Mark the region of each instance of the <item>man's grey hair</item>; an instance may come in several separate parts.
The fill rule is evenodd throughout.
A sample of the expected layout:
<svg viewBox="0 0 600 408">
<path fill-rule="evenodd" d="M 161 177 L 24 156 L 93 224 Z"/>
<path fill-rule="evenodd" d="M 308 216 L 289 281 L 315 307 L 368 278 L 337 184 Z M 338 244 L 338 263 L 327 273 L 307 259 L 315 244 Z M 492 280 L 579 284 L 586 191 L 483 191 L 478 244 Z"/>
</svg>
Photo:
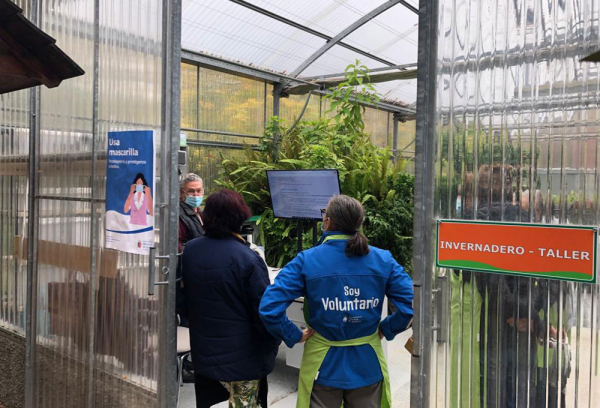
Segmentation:
<svg viewBox="0 0 600 408">
<path fill-rule="evenodd" d="M 192 173 L 188 173 L 188 174 L 183 175 L 180 177 L 180 181 L 179 185 L 181 190 L 184 190 L 187 183 L 191 182 L 195 182 L 200 181 L 203 185 L 203 181 L 201 177 L 196 174 Z"/>
</svg>

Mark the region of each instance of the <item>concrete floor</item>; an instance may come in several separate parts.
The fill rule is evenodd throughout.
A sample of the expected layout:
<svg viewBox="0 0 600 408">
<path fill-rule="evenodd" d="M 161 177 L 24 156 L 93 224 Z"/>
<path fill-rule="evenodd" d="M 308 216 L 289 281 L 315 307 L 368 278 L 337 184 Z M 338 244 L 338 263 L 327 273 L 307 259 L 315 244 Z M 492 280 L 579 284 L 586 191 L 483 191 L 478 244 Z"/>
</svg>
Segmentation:
<svg viewBox="0 0 600 408">
<path fill-rule="evenodd" d="M 388 342 L 387 348 L 388 352 L 388 362 L 392 392 L 393 408 L 409 408 L 411 360 L 410 353 L 404 349 L 404 345 L 412 333 L 412 329 L 396 337 L 393 342 Z M 298 370 L 287 366 L 285 362 L 285 347 L 283 346 L 278 354 L 274 371 L 269 377 L 269 407 L 276 408 L 294 408 L 296 403 L 297 391 Z M 195 408 L 195 397 L 193 384 L 185 384 L 181 388 L 179 408 Z M 214 408 L 228 408 L 227 401 L 214 406 Z"/>
</svg>

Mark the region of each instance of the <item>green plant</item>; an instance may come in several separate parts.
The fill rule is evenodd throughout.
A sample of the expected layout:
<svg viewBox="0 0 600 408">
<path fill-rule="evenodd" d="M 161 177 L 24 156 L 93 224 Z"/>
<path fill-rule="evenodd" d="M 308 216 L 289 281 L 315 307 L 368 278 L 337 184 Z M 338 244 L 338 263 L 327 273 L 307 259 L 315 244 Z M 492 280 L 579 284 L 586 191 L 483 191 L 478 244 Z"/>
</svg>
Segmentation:
<svg viewBox="0 0 600 408">
<path fill-rule="evenodd" d="M 374 87 L 370 82 L 370 76 L 368 68 L 360 63 L 357 59 L 356 63 L 348 65 L 345 70 L 345 80 L 332 90 L 332 94 L 330 95 L 331 103 L 328 112 L 336 112 L 334 118 L 338 127 L 344 127 L 351 132 L 355 130 L 360 131 L 364 131 L 364 123 L 362 119 L 365 110 L 365 106 L 355 102 L 357 101 L 375 104 L 381 99 Z"/>
<path fill-rule="evenodd" d="M 410 262 L 412 255 L 412 210 L 414 177 L 402 171 L 402 162 L 394 160 L 390 150 L 376 147 L 370 140 L 370 136 L 364 133 L 363 109 L 356 100 L 378 101 L 378 96 L 371 93 L 372 87 L 359 88 L 363 77 L 369 77 L 366 68 L 358 64 L 349 66 L 346 72 L 346 80 L 332 92 L 330 105 L 336 114 L 333 121 L 324 118 L 314 121 L 301 121 L 291 130 L 287 129 L 285 123 L 275 116 L 270 120 L 256 150 L 246 147 L 243 158 L 223 160 L 221 168 L 223 177 L 217 184 L 241 193 L 255 214 L 261 214 L 258 223 L 261 231 L 260 242 L 265 248 L 267 264 L 280 267 L 297 255 L 297 221 L 276 219 L 272 211 L 265 170 L 282 169 L 310 169 L 319 168 L 338 169 L 342 193 L 355 197 L 364 204 L 366 213 L 363 230 L 373 245 L 390 250 L 397 260 L 410 271 Z M 309 222 L 304 222 L 303 250 L 312 246 L 312 233 Z"/>
</svg>

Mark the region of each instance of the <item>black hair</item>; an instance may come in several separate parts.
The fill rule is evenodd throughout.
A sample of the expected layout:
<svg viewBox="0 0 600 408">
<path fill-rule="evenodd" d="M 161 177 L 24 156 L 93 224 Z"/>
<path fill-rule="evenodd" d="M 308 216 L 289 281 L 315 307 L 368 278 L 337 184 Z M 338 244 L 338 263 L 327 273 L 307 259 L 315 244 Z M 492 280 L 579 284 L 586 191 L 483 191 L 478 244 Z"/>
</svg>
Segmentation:
<svg viewBox="0 0 600 408">
<path fill-rule="evenodd" d="M 133 182 L 132 184 L 136 184 L 137 180 L 140 179 L 142 180 L 144 186 L 148 187 L 148 183 L 143 174 L 144 173 L 136 173 L 138 174 L 134 177 Z"/>
<path fill-rule="evenodd" d="M 207 198 L 202 217 L 206 235 L 212 238 L 224 238 L 229 237 L 234 233 L 240 233 L 243 223 L 251 216 L 251 212 L 243 198 L 240 194 L 231 190 L 222 189 L 213 193 Z"/>
</svg>

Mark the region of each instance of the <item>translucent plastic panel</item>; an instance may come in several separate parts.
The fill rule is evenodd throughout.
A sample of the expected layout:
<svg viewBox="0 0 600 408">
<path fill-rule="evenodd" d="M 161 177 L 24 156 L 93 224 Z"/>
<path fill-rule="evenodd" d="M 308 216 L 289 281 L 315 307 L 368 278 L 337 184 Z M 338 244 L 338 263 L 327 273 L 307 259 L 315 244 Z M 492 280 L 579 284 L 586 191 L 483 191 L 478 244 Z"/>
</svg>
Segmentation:
<svg viewBox="0 0 600 408">
<path fill-rule="evenodd" d="M 366 109 L 364 116 L 365 132 L 371 136 L 371 140 L 376 146 L 383 147 L 391 146 L 391 138 L 390 125 L 392 120 L 391 115 L 387 112 L 374 109 Z"/>
<path fill-rule="evenodd" d="M 35 369 L 38 391 L 38 403 L 40 407 L 72 407 L 85 405 L 90 392 L 87 365 L 74 362 L 88 362 L 90 353 L 90 274 L 82 271 L 81 265 L 90 266 L 90 216 L 92 144 L 93 75 L 84 75 L 64 82 L 57 89 L 41 89 L 40 105 L 41 109 L 39 150 L 40 162 L 39 194 L 43 197 L 38 200 L 39 210 L 37 327 L 38 353 Z M 57 40 L 57 44 L 87 72 L 93 72 L 93 37 L 85 34 L 93 31 L 93 1 L 72 2 L 58 1 L 51 5 L 46 3 L 42 5 L 42 29 Z"/>
<path fill-rule="evenodd" d="M 417 90 L 417 84 L 416 80 L 399 80 L 395 81 L 374 84 L 375 87 L 378 93 L 382 94 L 382 99 L 386 101 L 395 101 L 402 102 L 408 105 L 412 105 L 416 102 Z"/>
<path fill-rule="evenodd" d="M 598 73 L 596 65 L 579 62 L 598 45 L 598 3 L 590 0 L 563 2 L 459 0 L 452 3 L 440 2 L 439 16 L 435 190 L 435 212 L 437 217 L 527 223 L 598 225 L 597 212 L 600 191 L 598 161 Z M 435 397 L 439 407 L 595 407 L 595 389 L 600 385 L 595 364 L 598 338 L 597 317 L 598 312 L 597 287 L 593 285 L 455 270 L 436 270 L 435 286 L 442 292 L 435 300 L 442 305 L 436 316 L 443 330 L 436 334 Z"/>
<path fill-rule="evenodd" d="M 398 144 L 397 148 L 406 154 L 410 153 L 414 153 L 415 148 L 414 144 L 416 128 L 416 124 L 414 120 L 409 122 L 401 123 L 398 124 Z"/>
<path fill-rule="evenodd" d="M 317 0 L 313 0 L 298 2 L 278 2 L 271 0 L 252 0 L 251 3 L 296 22 L 333 37 L 338 33 L 370 11 L 384 3 L 383 0 L 370 1 L 360 0 L 341 1 L 331 0 L 323 1 Z"/>
<path fill-rule="evenodd" d="M 0 327 L 24 334 L 25 324 L 26 260 L 14 256 L 20 243 L 14 238 L 18 235 L 25 236 L 27 229 L 27 215 L 28 179 L 27 175 L 29 127 L 28 120 L 28 108 L 29 90 L 0 95 L 0 257 Z"/>
<path fill-rule="evenodd" d="M 223 159 L 240 159 L 245 157 L 245 153 L 242 149 L 224 148 L 195 145 L 191 144 L 188 148 L 189 159 L 188 162 L 188 171 L 198 174 L 203 178 L 206 192 L 208 194 L 218 185 L 214 182 L 221 176 L 220 171 L 220 165 Z"/>
<path fill-rule="evenodd" d="M 324 40 L 320 38 L 230 2 L 216 2 L 208 0 L 185 0 L 183 6 L 182 48 L 193 51 L 206 53 L 280 72 L 290 72 L 299 65 L 318 48 L 324 44 Z"/>
<path fill-rule="evenodd" d="M 29 152 L 30 90 L 0 95 L 0 327 L 23 334 L 26 312 L 36 317 L 37 358 L 32 373 L 36 376 L 38 407 L 83 407 L 91 400 L 96 407 L 155 406 L 158 369 L 158 295 L 151 299 L 147 297 L 147 262 L 141 257 L 119 253 L 117 265 L 107 272 L 97 268 L 92 279 L 91 255 L 94 250 L 100 260 L 103 256 L 103 211 L 105 162 L 107 131 L 138 128 L 160 130 L 162 64 L 161 1 L 100 1 L 100 59 L 98 68 L 94 66 L 94 0 L 65 1 L 41 2 L 41 28 L 56 40 L 57 45 L 84 69 L 85 75 L 64 81 L 55 89 L 41 88 L 41 95 L 37 102 L 41 108 L 39 136 L 39 194 L 38 265 L 37 310 L 25 311 L 28 225 L 28 182 Z M 94 78 L 99 82 L 98 106 L 94 98 Z M 17 4 L 29 11 L 29 2 L 18 0 Z M 98 121 L 99 133 L 94 136 L 94 118 Z M 157 137 L 157 158 L 161 152 L 160 137 Z M 98 116 L 94 116 L 94 108 L 99 108 Z"/>
<path fill-rule="evenodd" d="M 319 58 L 304 71 L 300 75 L 308 77 L 343 72 L 349 64 L 355 64 L 357 59 L 364 65 L 372 69 L 383 67 L 385 65 L 341 46 L 335 45 Z M 390 61 L 395 63 L 395 60 Z"/>
<path fill-rule="evenodd" d="M 280 104 L 280 117 L 286 121 L 286 125 L 290 126 L 297 120 L 305 105 L 308 95 L 291 95 L 287 98 L 282 98 Z M 320 98 L 318 95 L 311 95 L 310 99 L 301 120 L 306 121 L 315 120 L 319 118 L 321 109 Z"/>
<path fill-rule="evenodd" d="M 161 142 L 161 106 L 164 96 L 162 92 L 162 0 L 130 0 L 119 2 L 101 0 L 100 6 L 99 117 L 99 139 L 97 143 L 102 153 L 106 149 L 108 131 L 140 129 L 155 131 L 156 175 L 155 203 L 168 203 L 168 197 L 161 196 L 168 172 L 161 159 L 164 147 Z M 158 338 L 159 334 L 158 319 L 160 299 L 160 290 L 153 296 L 148 296 L 148 257 L 119 252 L 116 273 L 109 275 L 99 273 L 98 281 L 95 335 L 95 363 L 99 371 L 93 384 L 96 401 L 104 406 L 155 406 L 159 357 Z M 97 161 L 97 196 L 105 197 L 105 161 Z M 104 246 L 103 219 L 98 217 L 100 247 Z M 155 211 L 155 225 L 160 226 L 162 222 L 160 211 Z"/>
<path fill-rule="evenodd" d="M 196 129 L 199 127 L 198 104 L 198 84 L 199 68 L 193 65 L 182 63 L 181 66 L 181 127 Z"/>
<path fill-rule="evenodd" d="M 398 4 L 373 19 L 349 35 L 344 41 L 349 44 L 365 50 L 378 56 L 401 64 L 413 63 L 417 61 L 418 33 L 418 15 L 401 4 Z"/>
<path fill-rule="evenodd" d="M 199 125 L 201 130 L 223 131 L 251 135 L 262 135 L 266 118 L 271 116 L 272 109 L 266 110 L 266 83 L 207 69 L 200 68 L 199 97 Z"/>
</svg>

